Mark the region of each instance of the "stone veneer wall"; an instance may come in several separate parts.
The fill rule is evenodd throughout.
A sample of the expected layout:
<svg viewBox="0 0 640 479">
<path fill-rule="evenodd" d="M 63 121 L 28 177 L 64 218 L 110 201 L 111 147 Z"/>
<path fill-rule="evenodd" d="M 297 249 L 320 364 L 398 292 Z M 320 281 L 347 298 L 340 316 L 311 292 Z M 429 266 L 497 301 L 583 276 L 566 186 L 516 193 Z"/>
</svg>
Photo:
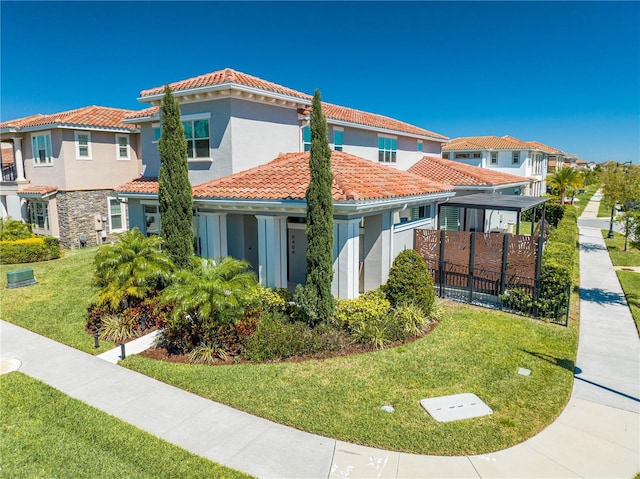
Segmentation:
<svg viewBox="0 0 640 479">
<path fill-rule="evenodd" d="M 79 248 L 79 236 L 83 232 L 87 239 L 87 246 L 93 246 L 103 243 L 100 231 L 96 235 L 95 220 L 95 215 L 99 214 L 107 219 L 103 226 L 108 235 L 104 242 L 108 242 L 116 239 L 114 235 L 109 234 L 108 202 L 107 198 L 112 190 L 93 190 L 89 191 L 60 191 L 56 194 L 57 199 L 60 239 L 61 246 L 68 248 Z"/>
</svg>

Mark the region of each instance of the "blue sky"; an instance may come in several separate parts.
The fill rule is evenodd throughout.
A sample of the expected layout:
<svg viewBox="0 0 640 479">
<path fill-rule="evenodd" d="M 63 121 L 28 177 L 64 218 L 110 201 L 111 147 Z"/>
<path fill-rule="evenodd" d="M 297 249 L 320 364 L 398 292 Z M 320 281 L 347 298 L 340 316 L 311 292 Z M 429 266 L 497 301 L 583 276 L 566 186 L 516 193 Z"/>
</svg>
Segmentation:
<svg viewBox="0 0 640 479">
<path fill-rule="evenodd" d="M 327 102 L 390 116 L 448 136 L 511 135 L 552 145 L 590 161 L 640 161 L 640 2 L 163 2 L 14 2 L 3 0 L 0 4 L 0 117 L 3 121 L 38 113 L 52 113 L 93 104 L 134 109 L 146 107 L 136 100 L 141 90 L 228 67 L 310 94 L 317 86 Z"/>
</svg>

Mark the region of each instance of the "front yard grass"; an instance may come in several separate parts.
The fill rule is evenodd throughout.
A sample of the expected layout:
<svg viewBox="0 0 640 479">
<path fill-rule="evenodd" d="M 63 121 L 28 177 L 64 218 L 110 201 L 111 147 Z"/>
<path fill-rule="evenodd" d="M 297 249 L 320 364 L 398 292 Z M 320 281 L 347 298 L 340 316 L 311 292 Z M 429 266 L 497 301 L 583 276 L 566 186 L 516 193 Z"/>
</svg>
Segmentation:
<svg viewBox="0 0 640 479">
<path fill-rule="evenodd" d="M 199 395 L 298 429 L 346 441 L 387 449 L 422 454 L 451 455 L 487 453 L 514 445 L 536 434 L 554 420 L 566 405 L 571 391 L 577 343 L 576 327 L 565 328 L 495 311 L 457 304 L 447 304 L 441 324 L 431 333 L 418 341 L 378 352 L 320 360 L 225 366 L 210 366 L 169 363 L 132 355 L 120 364 Z M 447 423 L 437 423 L 419 405 L 420 398 L 474 392 L 494 410 L 490 416 Z M 519 367 L 529 368 L 532 372 L 528 378 L 517 373 Z M 393 413 L 383 412 L 380 407 L 388 403 L 396 409 Z"/>
<path fill-rule="evenodd" d="M 630 308 L 637 329 L 640 336 L 640 272 L 618 270 L 616 272 Z M 624 236 L 616 232 L 613 239 L 608 239 L 606 230 L 601 230 L 613 265 L 616 266 L 640 266 L 640 250 L 629 245 L 627 252 L 624 252 Z"/>
<path fill-rule="evenodd" d="M 0 318 L 80 350 L 96 355 L 115 346 L 112 343 L 102 340 L 98 349 L 93 348 L 93 338 L 85 332 L 86 309 L 91 298 L 99 290 L 92 279 L 93 261 L 97 248 L 69 250 L 59 259 L 36 263 L 5 265 L 0 265 Z M 36 285 L 6 290 L 6 271 L 32 267 L 37 281 Z"/>
<path fill-rule="evenodd" d="M 23 478 L 31 477 L 70 478 L 90 477 L 99 478 L 144 478 L 155 479 L 159 477 L 188 478 L 214 477 L 235 478 L 247 478 L 252 477 L 206 460 L 168 443 L 66 395 L 48 385 L 17 372 L 1 376 L 0 429 L 2 433 L 0 444 L 0 455 L 3 459 L 0 469 L 2 477 Z"/>
</svg>

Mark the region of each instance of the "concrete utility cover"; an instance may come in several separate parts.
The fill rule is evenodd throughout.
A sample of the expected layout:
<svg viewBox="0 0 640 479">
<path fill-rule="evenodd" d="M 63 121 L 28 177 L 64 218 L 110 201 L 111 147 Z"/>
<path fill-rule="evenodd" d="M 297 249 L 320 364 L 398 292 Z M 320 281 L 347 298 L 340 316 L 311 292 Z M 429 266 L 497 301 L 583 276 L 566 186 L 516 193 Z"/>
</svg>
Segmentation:
<svg viewBox="0 0 640 479">
<path fill-rule="evenodd" d="M 438 422 L 448 422 L 492 414 L 492 410 L 481 400 L 474 393 L 465 393 L 461 394 L 421 399 L 420 403 L 425 410 Z"/>
<path fill-rule="evenodd" d="M 3 374 L 18 370 L 21 365 L 21 361 L 17 359 L 13 358 L 8 358 L 0 358 L 0 374 Z"/>
</svg>

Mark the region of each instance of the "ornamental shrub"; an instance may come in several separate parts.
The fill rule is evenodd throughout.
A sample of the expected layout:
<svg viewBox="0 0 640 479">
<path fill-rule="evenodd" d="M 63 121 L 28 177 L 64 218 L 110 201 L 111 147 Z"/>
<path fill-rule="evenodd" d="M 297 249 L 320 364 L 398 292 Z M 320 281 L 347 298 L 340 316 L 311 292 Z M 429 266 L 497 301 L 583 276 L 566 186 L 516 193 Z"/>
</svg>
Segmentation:
<svg viewBox="0 0 640 479">
<path fill-rule="evenodd" d="M 435 296 L 433 280 L 428 270 L 428 266 L 424 260 L 415 250 L 408 249 L 401 252 L 395 259 L 390 269 L 387 283 L 381 287 L 390 303 L 394 307 L 404 303 L 412 303 L 421 309 L 425 316 L 429 316 L 433 307 Z"/>
<path fill-rule="evenodd" d="M 0 264 L 6 264 L 29 263 L 49 260 L 59 258 L 61 254 L 58 238 L 50 237 L 32 237 L 34 238 L 21 239 L 10 241 L 0 241 Z"/>
<path fill-rule="evenodd" d="M 556 227 L 568 208 L 574 209 L 573 208 L 557 203 L 547 203 L 546 206 L 545 219 L 552 227 Z M 531 221 L 531 217 L 533 216 L 533 208 L 522 213 L 521 221 Z M 536 211 L 535 223 L 541 219 L 543 207 L 537 207 Z"/>
<path fill-rule="evenodd" d="M 31 226 L 21 221 L 8 218 L 0 218 L 0 241 L 13 241 L 15 240 L 32 238 L 35 236 L 32 231 Z"/>
</svg>

